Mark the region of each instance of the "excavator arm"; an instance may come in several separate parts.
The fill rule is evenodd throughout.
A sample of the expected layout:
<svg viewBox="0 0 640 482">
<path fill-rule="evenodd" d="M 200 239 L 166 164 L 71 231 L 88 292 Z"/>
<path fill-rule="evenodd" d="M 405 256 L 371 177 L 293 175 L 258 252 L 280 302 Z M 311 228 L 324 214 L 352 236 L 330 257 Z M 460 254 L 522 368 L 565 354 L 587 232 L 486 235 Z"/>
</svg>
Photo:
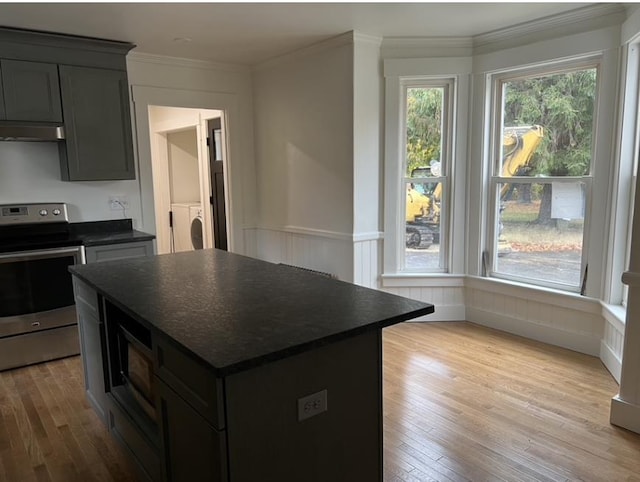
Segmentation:
<svg viewBox="0 0 640 482">
<path fill-rule="evenodd" d="M 528 171 L 532 169 L 531 160 L 533 155 L 542 141 L 544 134 L 544 130 L 542 126 L 536 125 L 531 126 L 511 127 L 505 127 L 503 137 L 503 152 L 501 173 L 501 177 L 510 177 L 526 175 Z M 510 189 L 510 184 L 504 184 L 499 195 L 503 199 Z"/>
</svg>

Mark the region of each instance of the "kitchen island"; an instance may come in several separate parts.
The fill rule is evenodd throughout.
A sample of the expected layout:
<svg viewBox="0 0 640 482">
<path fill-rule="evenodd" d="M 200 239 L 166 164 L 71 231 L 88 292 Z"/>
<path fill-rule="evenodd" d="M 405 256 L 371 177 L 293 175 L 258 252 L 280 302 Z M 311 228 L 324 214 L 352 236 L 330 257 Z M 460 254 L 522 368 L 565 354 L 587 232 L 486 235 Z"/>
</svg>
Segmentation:
<svg viewBox="0 0 640 482">
<path fill-rule="evenodd" d="M 350 284 L 288 266 L 278 265 L 213 249 L 73 267 L 87 395 L 99 415 L 136 462 L 143 480 L 301 481 L 382 480 L 382 328 L 433 312 L 432 305 Z"/>
</svg>

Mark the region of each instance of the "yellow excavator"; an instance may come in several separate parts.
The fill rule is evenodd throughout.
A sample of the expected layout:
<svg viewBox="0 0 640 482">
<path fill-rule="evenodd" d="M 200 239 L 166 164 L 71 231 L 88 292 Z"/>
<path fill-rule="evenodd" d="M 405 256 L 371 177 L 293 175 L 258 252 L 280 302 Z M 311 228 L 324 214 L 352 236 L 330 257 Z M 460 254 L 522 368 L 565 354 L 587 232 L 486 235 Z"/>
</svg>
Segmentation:
<svg viewBox="0 0 640 482">
<path fill-rule="evenodd" d="M 418 190 L 413 182 L 407 186 L 407 195 L 405 216 L 406 226 L 406 232 L 405 239 L 407 248 L 427 249 L 435 242 L 439 242 L 440 195 L 441 187 L 439 182 L 431 194 L 422 189 Z M 431 167 L 417 168 L 412 171 L 412 177 L 421 178 L 427 177 L 431 175 Z M 418 184 L 419 188 L 424 188 L 425 184 Z M 436 198 L 436 190 L 438 190 L 438 195 Z"/>
<path fill-rule="evenodd" d="M 428 184 L 428 177 L 438 177 L 440 164 L 432 161 L 431 166 L 415 168 L 412 172 L 412 178 L 416 178 L 417 184 L 411 183 L 407 186 L 406 213 L 406 248 L 428 249 L 434 242 L 439 243 L 441 184 L 437 184 L 430 193 L 418 189 Z M 540 125 L 504 127 L 502 144 L 503 148 L 501 173 L 501 177 L 525 176 L 532 169 L 531 160 L 533 155 L 539 146 L 544 136 L 544 129 Z M 503 201 L 512 188 L 508 183 L 501 188 L 500 196 Z"/>
</svg>

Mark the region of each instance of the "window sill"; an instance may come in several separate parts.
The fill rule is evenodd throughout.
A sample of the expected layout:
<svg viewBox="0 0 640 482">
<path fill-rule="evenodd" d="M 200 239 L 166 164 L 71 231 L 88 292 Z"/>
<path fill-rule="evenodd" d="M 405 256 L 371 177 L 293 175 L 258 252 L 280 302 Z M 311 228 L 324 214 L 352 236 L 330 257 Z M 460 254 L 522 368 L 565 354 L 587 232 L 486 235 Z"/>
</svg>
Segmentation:
<svg viewBox="0 0 640 482">
<path fill-rule="evenodd" d="M 601 302 L 602 305 L 603 315 L 607 320 L 616 323 L 616 322 L 623 327 L 624 327 L 626 320 L 626 309 L 624 306 L 620 305 L 606 304 L 608 303 Z"/>
</svg>

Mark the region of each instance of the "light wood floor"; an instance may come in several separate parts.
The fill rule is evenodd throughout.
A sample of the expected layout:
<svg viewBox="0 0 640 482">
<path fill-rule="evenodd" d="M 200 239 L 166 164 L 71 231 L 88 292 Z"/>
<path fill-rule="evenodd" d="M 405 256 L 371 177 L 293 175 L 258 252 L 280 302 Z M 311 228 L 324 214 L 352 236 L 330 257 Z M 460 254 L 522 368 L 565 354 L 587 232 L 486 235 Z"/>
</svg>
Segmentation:
<svg viewBox="0 0 640 482">
<path fill-rule="evenodd" d="M 617 392 L 618 386 L 598 359 L 466 323 L 406 323 L 384 330 L 384 371 L 385 481 L 475 481 L 494 480 L 517 481 L 640 481 L 640 435 L 609 425 L 610 400 Z"/>
<path fill-rule="evenodd" d="M 80 356 L 69 358 L 0 373 L 0 481 L 14 482 L 33 481 L 87 482 L 92 481 L 134 481 L 133 468 L 85 399 L 83 377 Z"/>
<path fill-rule="evenodd" d="M 616 384 L 598 359 L 516 337 L 467 323 L 408 323 L 384 330 L 384 371 L 385 481 L 480 481 L 487 480 L 524 481 L 573 480 L 597 481 L 640 480 L 640 436 L 608 425 L 610 399 L 617 391 Z M 132 468 L 84 398 L 81 363 L 78 356 L 67 359 L 0 373 L 0 481 L 134 481 Z"/>
</svg>

